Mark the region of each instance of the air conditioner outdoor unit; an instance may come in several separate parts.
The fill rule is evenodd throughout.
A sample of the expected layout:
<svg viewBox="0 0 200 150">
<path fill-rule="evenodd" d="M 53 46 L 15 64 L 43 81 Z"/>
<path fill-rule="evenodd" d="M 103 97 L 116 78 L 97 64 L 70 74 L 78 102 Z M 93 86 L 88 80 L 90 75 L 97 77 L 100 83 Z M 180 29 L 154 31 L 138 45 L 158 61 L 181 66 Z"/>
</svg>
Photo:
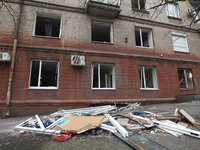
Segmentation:
<svg viewBox="0 0 200 150">
<path fill-rule="evenodd" d="M 75 55 L 71 55 L 71 65 L 76 66 L 84 66 L 85 64 L 85 56 Z"/>
<path fill-rule="evenodd" d="M 6 53 L 0 52 L 0 61 L 10 61 L 11 59 L 11 57 L 9 53 Z"/>
<path fill-rule="evenodd" d="M 195 10 L 192 8 L 188 8 L 188 14 L 192 16 L 196 14 Z"/>
</svg>

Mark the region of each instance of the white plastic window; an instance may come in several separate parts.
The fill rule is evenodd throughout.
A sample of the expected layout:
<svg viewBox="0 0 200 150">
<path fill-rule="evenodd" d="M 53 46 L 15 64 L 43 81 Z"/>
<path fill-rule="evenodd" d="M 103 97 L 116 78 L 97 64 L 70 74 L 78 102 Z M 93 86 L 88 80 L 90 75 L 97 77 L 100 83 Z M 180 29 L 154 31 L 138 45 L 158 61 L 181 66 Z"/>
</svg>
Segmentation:
<svg viewBox="0 0 200 150">
<path fill-rule="evenodd" d="M 172 38 L 173 48 L 175 52 L 182 52 L 189 53 L 187 42 L 187 39 L 185 34 L 172 33 Z"/>
<path fill-rule="evenodd" d="M 179 14 L 178 4 L 176 3 L 170 3 L 166 4 L 166 7 L 167 15 L 172 17 L 179 18 L 180 17 Z"/>
<path fill-rule="evenodd" d="M 92 66 L 92 89 L 114 89 L 115 87 L 114 70 L 114 65 L 112 64 L 105 64 L 93 63 Z"/>
<path fill-rule="evenodd" d="M 140 83 L 140 88 L 143 89 L 157 89 L 157 79 L 156 72 L 156 68 L 154 67 L 141 66 L 139 67 Z"/>
<path fill-rule="evenodd" d="M 58 85 L 58 68 L 59 63 L 58 61 L 50 60 L 41 60 L 34 59 L 31 63 L 30 81 L 30 88 L 34 88 L 49 89 L 57 89 Z"/>
</svg>

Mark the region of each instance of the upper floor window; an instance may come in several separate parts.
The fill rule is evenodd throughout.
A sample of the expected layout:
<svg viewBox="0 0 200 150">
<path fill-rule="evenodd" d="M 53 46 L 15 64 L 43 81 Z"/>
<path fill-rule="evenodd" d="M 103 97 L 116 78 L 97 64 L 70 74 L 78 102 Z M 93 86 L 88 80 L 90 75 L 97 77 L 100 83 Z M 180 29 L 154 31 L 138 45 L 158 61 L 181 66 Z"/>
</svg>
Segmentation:
<svg viewBox="0 0 200 150">
<path fill-rule="evenodd" d="M 95 89 L 113 89 L 115 88 L 114 71 L 114 65 L 112 64 L 105 64 L 93 63 L 92 66 L 92 88 Z"/>
<path fill-rule="evenodd" d="M 91 41 L 96 42 L 109 43 L 113 43 L 113 37 L 112 24 L 107 22 L 103 22 L 97 21 L 92 20 L 91 23 Z"/>
<path fill-rule="evenodd" d="M 131 0 L 132 4 L 132 8 L 134 9 L 138 9 L 145 10 L 146 6 L 146 0 Z"/>
<path fill-rule="evenodd" d="M 191 89 L 193 89 L 193 82 L 192 78 L 192 76 L 193 78 L 192 73 L 190 69 L 178 69 L 178 75 L 180 88 Z"/>
<path fill-rule="evenodd" d="M 153 48 L 152 33 L 153 32 L 149 29 L 147 29 L 135 27 L 135 34 L 136 46 L 145 47 Z"/>
<path fill-rule="evenodd" d="M 37 88 L 46 89 L 57 89 L 58 85 L 58 66 L 59 62 L 54 60 L 41 60 L 33 59 L 31 63 L 30 81 L 30 88 Z"/>
<path fill-rule="evenodd" d="M 167 15 L 171 17 L 180 18 L 179 14 L 178 3 L 170 3 L 166 4 L 166 7 Z"/>
<path fill-rule="evenodd" d="M 154 67 L 145 66 L 141 66 L 139 67 L 140 83 L 140 88 L 143 89 L 157 89 L 157 83 L 156 68 Z"/>
<path fill-rule="evenodd" d="M 186 35 L 184 34 L 172 33 L 172 36 L 173 48 L 175 52 L 182 52 L 189 53 L 187 42 Z"/>
<path fill-rule="evenodd" d="M 38 12 L 36 14 L 34 29 L 33 35 L 36 36 L 52 37 L 56 38 L 60 38 L 61 26 L 61 17 L 60 15 L 50 14 Z"/>
</svg>

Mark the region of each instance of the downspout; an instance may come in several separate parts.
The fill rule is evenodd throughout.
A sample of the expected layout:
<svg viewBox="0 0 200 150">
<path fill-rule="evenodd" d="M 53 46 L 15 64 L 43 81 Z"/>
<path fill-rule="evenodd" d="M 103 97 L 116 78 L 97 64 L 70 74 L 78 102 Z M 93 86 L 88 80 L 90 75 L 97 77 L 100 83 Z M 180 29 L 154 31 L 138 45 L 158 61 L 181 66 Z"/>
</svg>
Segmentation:
<svg viewBox="0 0 200 150">
<path fill-rule="evenodd" d="M 18 1 L 20 2 L 20 6 L 19 15 L 17 21 L 16 27 L 14 40 L 12 53 L 10 70 L 9 75 L 8 87 L 7 91 L 6 104 L 7 109 L 6 112 L 6 116 L 9 116 L 10 112 L 10 108 L 9 110 L 10 104 L 11 90 L 13 78 L 14 69 L 15 61 L 16 51 L 18 39 L 19 27 L 20 21 L 21 19 L 22 5 L 23 0 Z"/>
</svg>

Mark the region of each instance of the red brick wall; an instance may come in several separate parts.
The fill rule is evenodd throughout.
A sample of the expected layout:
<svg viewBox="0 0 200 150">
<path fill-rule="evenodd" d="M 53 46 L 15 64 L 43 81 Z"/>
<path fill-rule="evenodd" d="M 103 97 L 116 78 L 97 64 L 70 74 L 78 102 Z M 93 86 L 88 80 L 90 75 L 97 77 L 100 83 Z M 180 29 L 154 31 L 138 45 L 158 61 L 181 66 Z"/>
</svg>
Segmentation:
<svg viewBox="0 0 200 150">
<path fill-rule="evenodd" d="M 132 99 L 155 98 L 167 98 L 174 97 L 179 95 L 192 94 L 199 94 L 200 71 L 198 66 L 194 64 L 190 63 L 171 62 L 167 61 L 157 60 L 141 59 L 132 57 L 100 56 L 95 55 L 91 54 L 85 54 L 86 58 L 86 65 L 82 67 L 75 67 L 70 65 L 71 54 L 67 53 L 51 53 L 43 51 L 39 52 L 35 51 L 18 50 L 17 53 L 14 74 L 13 82 L 11 99 L 12 101 L 17 100 L 86 100 L 86 101 L 98 99 Z M 58 90 L 53 90 L 29 89 L 29 84 L 30 64 L 32 58 L 37 59 L 54 59 L 59 60 L 59 86 Z M 114 64 L 115 68 L 115 78 L 116 90 L 91 90 L 91 62 L 108 63 Z M 139 65 L 146 66 L 155 66 L 157 70 L 158 90 L 140 90 L 139 77 Z M 192 69 L 194 80 L 194 89 L 181 91 L 179 87 L 178 75 L 177 68 L 187 68 Z"/>
</svg>

